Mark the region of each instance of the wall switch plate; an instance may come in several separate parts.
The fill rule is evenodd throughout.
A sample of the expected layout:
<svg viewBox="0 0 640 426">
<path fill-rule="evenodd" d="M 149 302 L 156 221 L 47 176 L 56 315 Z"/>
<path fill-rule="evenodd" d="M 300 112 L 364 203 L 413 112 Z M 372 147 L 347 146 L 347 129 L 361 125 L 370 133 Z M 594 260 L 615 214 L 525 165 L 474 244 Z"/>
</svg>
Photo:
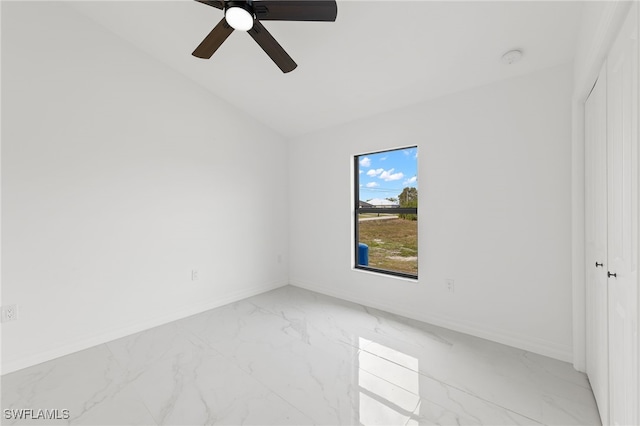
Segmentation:
<svg viewBox="0 0 640 426">
<path fill-rule="evenodd" d="M 12 305 L 8 305 L 2 306 L 1 311 L 1 321 L 4 322 L 14 321 L 18 319 L 18 312 L 17 305 L 13 304 Z"/>
<path fill-rule="evenodd" d="M 445 279 L 445 285 L 448 291 L 453 293 L 455 291 L 454 280 L 452 279 Z"/>
<path fill-rule="evenodd" d="M 191 280 L 193 281 L 197 281 L 199 278 L 199 271 L 195 269 L 191 271 Z"/>
</svg>

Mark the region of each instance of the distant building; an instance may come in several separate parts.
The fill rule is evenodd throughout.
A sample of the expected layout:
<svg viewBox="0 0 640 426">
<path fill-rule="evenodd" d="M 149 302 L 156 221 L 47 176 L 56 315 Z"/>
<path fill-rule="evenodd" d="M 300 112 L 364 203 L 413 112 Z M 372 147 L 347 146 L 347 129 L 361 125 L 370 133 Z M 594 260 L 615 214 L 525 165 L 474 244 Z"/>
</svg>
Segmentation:
<svg viewBox="0 0 640 426">
<path fill-rule="evenodd" d="M 396 202 L 391 201 L 386 199 L 379 199 L 375 199 L 367 200 L 367 202 L 371 207 L 380 208 L 398 208 L 400 205 Z M 362 201 L 359 202 L 362 203 Z"/>
<path fill-rule="evenodd" d="M 359 207 L 362 208 L 369 208 L 374 207 L 373 205 L 361 200 L 359 200 Z"/>
</svg>

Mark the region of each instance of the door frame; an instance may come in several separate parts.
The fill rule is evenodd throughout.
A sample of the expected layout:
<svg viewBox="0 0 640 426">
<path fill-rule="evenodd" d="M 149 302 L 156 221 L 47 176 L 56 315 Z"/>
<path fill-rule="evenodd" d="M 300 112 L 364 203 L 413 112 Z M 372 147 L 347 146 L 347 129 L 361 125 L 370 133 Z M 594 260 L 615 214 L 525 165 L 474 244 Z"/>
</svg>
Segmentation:
<svg viewBox="0 0 640 426">
<path fill-rule="evenodd" d="M 598 77 L 601 68 L 631 6 L 631 1 L 616 0 L 602 3 L 597 22 L 591 41 L 579 51 L 574 64 L 574 86 L 572 102 L 572 162 L 571 166 L 572 192 L 572 268 L 573 331 L 573 363 L 575 370 L 586 372 L 586 287 L 585 264 L 585 145 L 584 119 L 585 103 Z"/>
</svg>

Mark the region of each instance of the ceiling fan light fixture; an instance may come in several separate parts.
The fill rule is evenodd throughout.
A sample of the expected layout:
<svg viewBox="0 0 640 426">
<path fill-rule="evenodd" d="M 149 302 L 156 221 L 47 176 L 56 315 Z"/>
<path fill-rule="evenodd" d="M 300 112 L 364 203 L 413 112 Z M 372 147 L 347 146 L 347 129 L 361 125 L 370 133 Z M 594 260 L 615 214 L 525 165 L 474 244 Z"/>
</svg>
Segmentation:
<svg viewBox="0 0 640 426">
<path fill-rule="evenodd" d="M 255 2 L 251 0 L 195 0 L 206 5 L 224 11 L 225 15 L 191 54 L 196 58 L 209 59 L 235 30 L 246 31 L 260 47 L 279 68 L 284 74 L 292 71 L 298 66 L 277 41 L 261 23 L 261 21 L 303 21 L 332 22 L 336 20 L 337 12 L 336 0 L 260 0 Z"/>
<path fill-rule="evenodd" d="M 227 8 L 225 12 L 225 17 L 228 24 L 236 30 L 245 31 L 250 30 L 253 26 L 253 15 L 249 11 L 242 7 L 238 6 L 233 6 Z"/>
</svg>

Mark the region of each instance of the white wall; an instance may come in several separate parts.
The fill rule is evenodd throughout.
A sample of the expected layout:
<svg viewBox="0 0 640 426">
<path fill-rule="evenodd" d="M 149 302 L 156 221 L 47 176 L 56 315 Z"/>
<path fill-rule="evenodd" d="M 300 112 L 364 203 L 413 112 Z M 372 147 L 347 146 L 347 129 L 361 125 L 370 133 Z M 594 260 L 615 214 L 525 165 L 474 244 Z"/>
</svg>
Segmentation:
<svg viewBox="0 0 640 426">
<path fill-rule="evenodd" d="M 58 3 L 2 2 L 2 304 L 18 303 L 20 319 L 3 325 L 2 367 L 4 373 L 288 283 L 286 140 L 67 7 Z M 189 280 L 192 267 L 200 270 L 200 281 Z"/>
<path fill-rule="evenodd" d="M 571 67 L 567 65 L 501 82 L 298 138 L 289 145 L 290 167 L 290 283 L 368 305 L 569 361 L 572 355 L 571 219 Z M 419 282 L 352 270 L 351 203 L 351 162 L 354 154 L 416 144 L 419 148 Z M 444 278 L 455 279 L 456 293 L 446 292 Z"/>
<path fill-rule="evenodd" d="M 604 62 L 610 47 L 615 39 L 632 3 L 627 0 L 615 0 L 611 1 L 590 1 L 585 4 L 579 32 L 577 39 L 576 53 L 574 61 L 574 95 L 586 99 L 597 78 L 601 66 Z"/>
</svg>

